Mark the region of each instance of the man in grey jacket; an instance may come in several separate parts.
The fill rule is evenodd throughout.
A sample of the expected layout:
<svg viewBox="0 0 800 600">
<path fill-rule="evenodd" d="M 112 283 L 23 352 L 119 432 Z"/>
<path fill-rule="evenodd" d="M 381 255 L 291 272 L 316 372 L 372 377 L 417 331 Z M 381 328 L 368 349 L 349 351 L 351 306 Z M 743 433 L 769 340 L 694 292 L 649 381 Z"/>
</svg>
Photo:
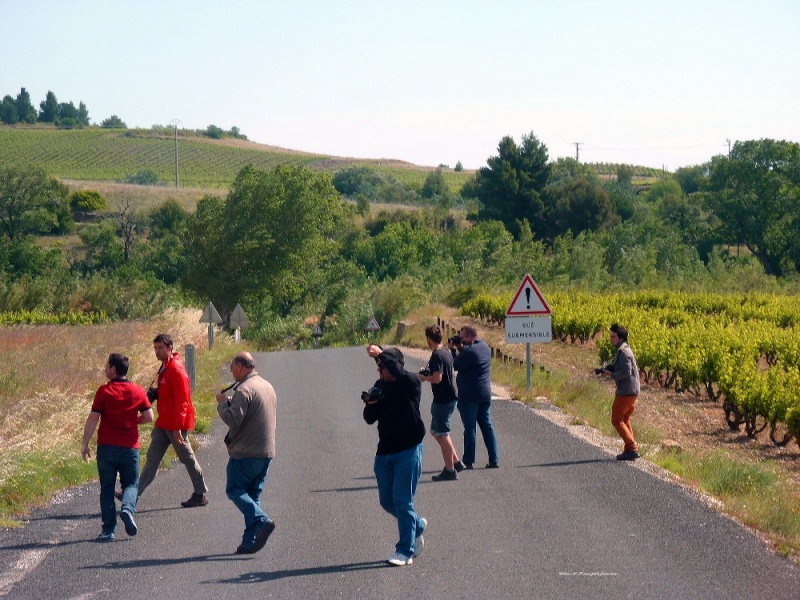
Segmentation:
<svg viewBox="0 0 800 600">
<path fill-rule="evenodd" d="M 235 355 L 229 367 L 236 382 L 232 387 L 216 394 L 218 414 L 229 428 L 225 441 L 229 455 L 227 474 L 226 495 L 244 515 L 245 527 L 241 542 L 235 554 L 252 554 L 262 549 L 275 528 L 275 523 L 268 516 L 260 504 L 260 499 L 275 450 L 275 438 L 277 399 L 273 386 L 257 374 L 253 357 L 249 352 L 242 352 Z"/>
<path fill-rule="evenodd" d="M 630 422 L 630 418 L 634 411 L 637 398 L 640 392 L 640 382 L 638 368 L 633 352 L 627 343 L 628 331 L 624 326 L 615 323 L 610 327 L 609 336 L 610 342 L 615 349 L 615 353 L 612 363 L 600 369 L 600 374 L 612 377 L 616 383 L 616 389 L 614 402 L 612 406 L 612 415 L 611 422 L 624 442 L 624 451 L 615 458 L 619 460 L 633 461 L 640 457 Z"/>
</svg>

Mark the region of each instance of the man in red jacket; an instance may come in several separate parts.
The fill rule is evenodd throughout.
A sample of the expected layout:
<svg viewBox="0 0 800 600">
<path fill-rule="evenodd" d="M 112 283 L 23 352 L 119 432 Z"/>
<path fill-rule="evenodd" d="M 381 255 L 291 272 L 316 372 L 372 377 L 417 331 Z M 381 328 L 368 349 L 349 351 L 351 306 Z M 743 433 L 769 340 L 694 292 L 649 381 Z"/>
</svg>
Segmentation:
<svg viewBox="0 0 800 600">
<path fill-rule="evenodd" d="M 153 340 L 155 355 L 163 363 L 158 373 L 158 388 L 151 388 L 149 395 L 152 401 L 157 391 L 157 409 L 158 415 L 153 428 L 145 465 L 141 472 L 139 483 L 139 497 L 155 477 L 161 461 L 170 445 L 174 448 L 177 457 L 186 468 L 193 485 L 193 493 L 189 499 L 180 504 L 186 508 L 208 505 L 208 501 L 205 495 L 208 490 L 204 481 L 202 470 L 195 456 L 188 438 L 188 432 L 195 427 L 195 413 L 191 398 L 189 378 L 177 352 L 173 352 L 173 341 L 170 335 L 161 333 Z"/>
</svg>

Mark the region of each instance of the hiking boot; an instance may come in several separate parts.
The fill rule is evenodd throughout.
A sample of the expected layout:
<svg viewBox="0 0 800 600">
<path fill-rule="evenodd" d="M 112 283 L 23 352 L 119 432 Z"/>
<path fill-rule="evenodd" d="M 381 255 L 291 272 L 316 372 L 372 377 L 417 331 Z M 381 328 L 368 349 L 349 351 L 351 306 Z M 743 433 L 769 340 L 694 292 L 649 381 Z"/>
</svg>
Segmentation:
<svg viewBox="0 0 800 600">
<path fill-rule="evenodd" d="M 387 563 L 393 566 L 403 566 L 410 565 L 414 562 L 412 557 L 408 557 L 396 551 L 393 555 L 386 559 Z"/>
<path fill-rule="evenodd" d="M 485 468 L 490 469 L 494 469 L 499 468 L 499 463 L 494 463 L 490 462 L 486 464 Z"/>
<path fill-rule="evenodd" d="M 620 461 L 634 461 L 640 458 L 640 454 L 636 451 L 627 450 L 622 453 L 616 456 L 616 459 Z"/>
<path fill-rule="evenodd" d="M 450 481 L 458 479 L 457 470 L 449 470 L 445 468 L 440 474 L 435 475 L 431 476 L 433 481 Z"/>
<path fill-rule="evenodd" d="M 209 503 L 205 495 L 193 493 L 191 497 L 187 501 L 181 502 L 181 506 L 185 508 L 206 506 Z"/>
<path fill-rule="evenodd" d="M 269 537 L 275 528 L 275 523 L 271 520 L 267 520 L 260 530 L 259 529 L 255 536 L 255 540 L 251 552 L 254 553 L 260 551 L 265 545 Z"/>
<path fill-rule="evenodd" d="M 130 536 L 134 536 L 138 533 L 138 528 L 133 518 L 133 514 L 126 510 L 122 510 L 120 513 L 120 518 L 123 522 L 125 529 L 126 533 Z"/>
<path fill-rule="evenodd" d="M 468 467 L 460 460 L 454 464 L 454 468 L 456 472 L 460 472 Z"/>
</svg>

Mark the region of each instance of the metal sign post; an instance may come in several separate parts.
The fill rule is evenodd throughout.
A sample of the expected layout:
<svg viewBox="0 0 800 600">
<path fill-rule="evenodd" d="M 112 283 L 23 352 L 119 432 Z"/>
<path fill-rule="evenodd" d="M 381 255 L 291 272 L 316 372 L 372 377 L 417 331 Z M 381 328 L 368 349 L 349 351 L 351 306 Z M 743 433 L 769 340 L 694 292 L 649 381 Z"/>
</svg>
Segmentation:
<svg viewBox="0 0 800 600">
<path fill-rule="evenodd" d="M 314 328 L 312 333 L 313 341 L 314 348 L 316 348 L 318 344 L 319 339 L 323 337 L 323 333 L 322 329 L 318 323 Z"/>
<path fill-rule="evenodd" d="M 213 349 L 214 335 L 214 324 L 218 324 L 223 322 L 221 317 L 211 302 L 209 301 L 199 321 L 201 323 L 208 323 L 208 331 L 209 349 Z"/>
<path fill-rule="evenodd" d="M 241 330 L 249 326 L 249 321 L 247 316 L 238 302 L 229 319 L 229 327 L 234 330 L 234 340 L 235 344 L 239 344 L 241 340 Z"/>
<path fill-rule="evenodd" d="M 368 332 L 370 344 L 372 343 L 373 339 L 373 335 L 375 331 L 379 331 L 380 327 L 373 314 L 370 318 L 365 328 Z"/>
<path fill-rule="evenodd" d="M 530 395 L 532 387 L 531 382 L 531 343 L 548 343 L 552 341 L 552 311 L 531 276 L 526 274 L 523 280 L 506 311 L 505 328 L 507 343 L 526 343 L 526 375 L 527 391 Z"/>
</svg>

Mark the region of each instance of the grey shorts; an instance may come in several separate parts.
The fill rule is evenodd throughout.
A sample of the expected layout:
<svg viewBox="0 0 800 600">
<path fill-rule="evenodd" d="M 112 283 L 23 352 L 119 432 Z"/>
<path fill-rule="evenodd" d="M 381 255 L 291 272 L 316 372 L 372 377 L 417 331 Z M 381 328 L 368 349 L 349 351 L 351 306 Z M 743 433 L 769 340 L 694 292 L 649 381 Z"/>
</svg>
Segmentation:
<svg viewBox="0 0 800 600">
<path fill-rule="evenodd" d="M 449 434 L 451 430 L 450 423 L 450 418 L 456 407 L 457 401 L 449 403 L 432 403 L 431 408 L 432 419 L 430 431 L 434 435 L 442 436 Z"/>
</svg>

